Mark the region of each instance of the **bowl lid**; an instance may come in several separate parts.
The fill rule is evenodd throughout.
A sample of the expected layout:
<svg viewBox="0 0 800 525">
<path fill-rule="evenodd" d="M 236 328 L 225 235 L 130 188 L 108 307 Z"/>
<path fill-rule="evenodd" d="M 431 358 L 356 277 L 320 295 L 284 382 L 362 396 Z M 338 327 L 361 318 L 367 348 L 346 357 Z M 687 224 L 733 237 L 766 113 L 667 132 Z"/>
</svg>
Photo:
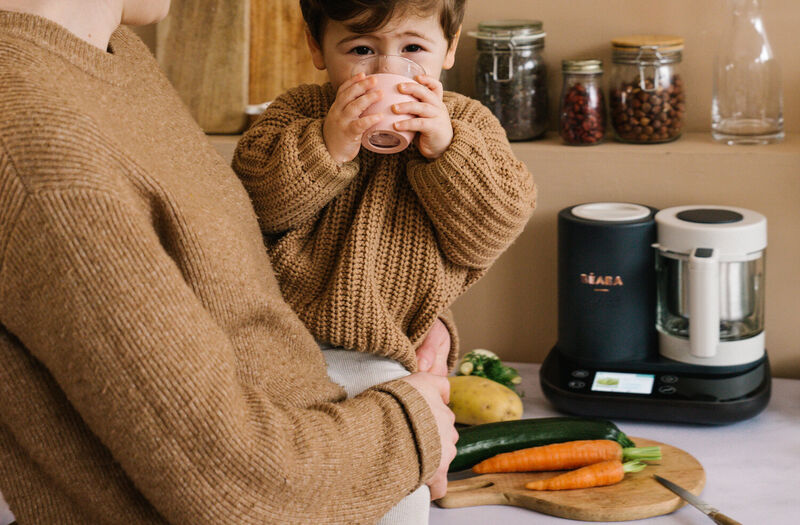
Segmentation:
<svg viewBox="0 0 800 525">
<path fill-rule="evenodd" d="M 689 254 L 696 248 L 710 248 L 718 251 L 721 259 L 727 260 L 750 259 L 749 255 L 762 251 L 767 247 L 767 218 L 756 211 L 736 207 L 709 205 L 690 205 L 663 209 L 656 214 L 657 236 L 659 249 L 682 254 Z"/>
</svg>

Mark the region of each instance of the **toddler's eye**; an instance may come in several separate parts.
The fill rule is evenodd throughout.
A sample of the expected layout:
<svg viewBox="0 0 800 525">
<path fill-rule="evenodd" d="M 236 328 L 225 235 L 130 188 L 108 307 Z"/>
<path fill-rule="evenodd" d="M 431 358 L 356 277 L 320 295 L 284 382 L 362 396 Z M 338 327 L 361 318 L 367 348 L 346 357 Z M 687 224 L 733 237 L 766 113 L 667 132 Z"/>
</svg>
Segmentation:
<svg viewBox="0 0 800 525">
<path fill-rule="evenodd" d="M 411 44 L 406 46 L 403 50 L 403 52 L 417 52 L 422 51 L 422 47 L 416 44 Z"/>
<path fill-rule="evenodd" d="M 349 52 L 359 55 L 365 55 L 372 54 L 372 50 L 369 47 L 365 46 L 356 46 Z"/>
</svg>

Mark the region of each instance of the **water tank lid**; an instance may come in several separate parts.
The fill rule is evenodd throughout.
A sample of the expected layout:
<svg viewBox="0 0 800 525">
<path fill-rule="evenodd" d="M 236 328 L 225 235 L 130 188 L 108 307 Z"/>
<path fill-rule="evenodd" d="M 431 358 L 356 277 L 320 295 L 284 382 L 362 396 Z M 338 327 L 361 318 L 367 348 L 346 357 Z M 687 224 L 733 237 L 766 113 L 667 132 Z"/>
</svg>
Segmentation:
<svg viewBox="0 0 800 525">
<path fill-rule="evenodd" d="M 644 219 L 650 215 L 651 210 L 645 206 L 630 203 L 608 202 L 597 202 L 578 205 L 571 209 L 572 215 L 587 220 L 605 222 L 611 222 L 634 221 Z"/>
</svg>

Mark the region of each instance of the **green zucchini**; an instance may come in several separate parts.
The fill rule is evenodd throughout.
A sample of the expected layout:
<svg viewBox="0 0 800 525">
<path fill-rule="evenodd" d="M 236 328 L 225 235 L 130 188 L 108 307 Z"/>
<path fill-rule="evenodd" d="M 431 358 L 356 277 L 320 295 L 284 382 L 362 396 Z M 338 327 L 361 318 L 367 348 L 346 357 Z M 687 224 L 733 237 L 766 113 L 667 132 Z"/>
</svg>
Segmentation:
<svg viewBox="0 0 800 525">
<path fill-rule="evenodd" d="M 526 448 L 576 440 L 607 439 L 618 442 L 623 448 L 636 446 L 613 422 L 607 420 L 576 417 L 553 417 L 551 418 L 532 418 L 470 426 L 459 430 L 459 439 L 456 445 L 457 453 L 449 468 L 450 473 L 470 468 L 481 461 L 498 454 Z"/>
</svg>

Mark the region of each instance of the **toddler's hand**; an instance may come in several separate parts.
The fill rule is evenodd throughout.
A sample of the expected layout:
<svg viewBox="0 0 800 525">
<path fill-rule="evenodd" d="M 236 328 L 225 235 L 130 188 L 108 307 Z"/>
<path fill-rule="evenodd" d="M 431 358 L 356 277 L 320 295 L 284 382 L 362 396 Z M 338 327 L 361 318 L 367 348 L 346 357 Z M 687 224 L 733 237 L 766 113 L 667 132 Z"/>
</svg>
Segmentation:
<svg viewBox="0 0 800 525">
<path fill-rule="evenodd" d="M 375 115 L 360 117 L 363 112 L 383 96 L 382 92 L 374 88 L 376 81 L 374 77 L 366 77 L 362 72 L 342 83 L 337 92 L 336 98 L 329 111 L 323 123 L 323 136 L 325 144 L 332 158 L 340 163 L 351 161 L 358 155 L 361 145 L 362 134 L 373 125 L 380 121 L 381 115 Z"/>
<path fill-rule="evenodd" d="M 440 157 L 449 146 L 453 137 L 452 123 L 447 109 L 443 101 L 443 85 L 436 79 L 421 74 L 415 78 L 418 83 L 409 82 L 398 85 L 399 92 L 416 97 L 419 101 L 401 103 L 393 105 L 392 109 L 395 113 L 416 115 L 418 117 L 394 123 L 396 131 L 419 131 L 418 148 L 421 154 L 427 158 L 432 160 Z"/>
<path fill-rule="evenodd" d="M 449 332 L 441 319 L 437 318 L 425 338 L 417 349 L 416 352 L 418 367 L 421 372 L 428 372 L 435 375 L 447 376 L 447 361 L 450 351 L 451 341 Z"/>
</svg>

